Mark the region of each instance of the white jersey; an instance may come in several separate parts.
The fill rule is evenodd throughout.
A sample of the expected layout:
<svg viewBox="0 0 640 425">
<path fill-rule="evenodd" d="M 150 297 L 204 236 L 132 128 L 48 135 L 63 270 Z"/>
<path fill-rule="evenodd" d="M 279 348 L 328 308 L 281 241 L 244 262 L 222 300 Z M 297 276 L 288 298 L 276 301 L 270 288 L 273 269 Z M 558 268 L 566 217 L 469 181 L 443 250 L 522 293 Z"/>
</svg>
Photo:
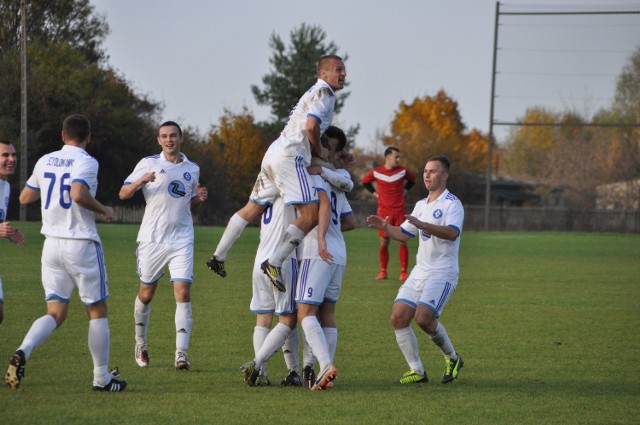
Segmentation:
<svg viewBox="0 0 640 425">
<path fill-rule="evenodd" d="M 0 179 L 0 223 L 6 221 L 9 202 L 10 196 L 10 185 L 8 181 Z"/>
<path fill-rule="evenodd" d="M 142 189 L 146 204 L 144 215 L 137 237 L 138 242 L 193 242 L 194 238 L 193 224 L 191 212 L 191 199 L 197 195 L 197 187 L 199 176 L 199 166 L 191 161 L 183 154 L 181 154 L 182 161 L 176 164 L 167 160 L 163 153 L 154 155 L 144 158 L 137 164 L 134 170 L 125 180 L 124 184 L 130 184 L 134 182 L 147 172 L 155 172 L 155 181 L 145 184 Z"/>
<path fill-rule="evenodd" d="M 98 162 L 83 149 L 75 146 L 65 145 L 62 149 L 45 155 L 39 159 L 34 168 L 33 173 L 26 183 L 27 187 L 40 192 L 41 202 L 42 227 L 41 233 L 47 237 L 51 237 L 71 239 L 85 239 L 100 242 L 95 223 L 95 213 L 80 206 L 73 202 L 70 195 L 72 183 L 82 183 L 88 188 L 91 195 L 95 197 L 97 186 Z"/>
<path fill-rule="evenodd" d="M 460 236 L 454 241 L 434 237 L 419 229 L 407 221 L 400 225 L 403 232 L 413 237 L 419 235 L 419 248 L 416 257 L 416 265 L 410 274 L 417 279 L 424 279 L 434 274 L 440 274 L 457 278 L 459 271 L 458 259 L 460 240 Z M 411 215 L 424 222 L 436 225 L 449 226 L 457 230 L 459 235 L 462 231 L 464 216 L 464 211 L 461 201 L 446 189 L 435 201 L 428 203 L 428 198 L 417 201 Z"/>
<path fill-rule="evenodd" d="M 278 197 L 274 200 L 273 204 L 266 208 L 261 217 L 260 236 L 260 240 L 256 255 L 256 261 L 260 260 L 260 263 L 271 256 L 279 246 L 288 226 L 293 223 L 295 216 L 295 208 L 292 206 L 285 205 L 282 197 Z M 295 258 L 295 249 L 293 253 Z"/>
<path fill-rule="evenodd" d="M 294 157 L 298 156 L 302 157 L 307 167 L 310 163 L 311 157 L 311 148 L 310 143 L 304 130 L 307 117 L 312 117 L 316 119 L 320 126 L 320 134 L 323 134 L 332 122 L 336 98 L 333 89 L 324 80 L 318 79 L 315 85 L 310 88 L 300 99 L 296 105 L 290 113 L 289 119 L 285 127 L 278 138 L 268 149 L 278 155 Z"/>
<path fill-rule="evenodd" d="M 337 189 L 322 179 L 320 176 L 314 175 L 312 181 L 316 190 L 325 191 L 329 199 L 331 207 L 331 215 L 329 227 L 325 238 L 327 246 L 327 250 L 331 253 L 334 263 L 338 265 L 347 265 L 347 259 L 346 246 L 341 229 L 341 218 L 352 214 L 352 210 L 343 191 Z M 301 259 L 309 259 L 322 260 L 318 253 L 318 228 L 317 226 L 308 233 L 303 242 L 302 250 Z"/>
</svg>

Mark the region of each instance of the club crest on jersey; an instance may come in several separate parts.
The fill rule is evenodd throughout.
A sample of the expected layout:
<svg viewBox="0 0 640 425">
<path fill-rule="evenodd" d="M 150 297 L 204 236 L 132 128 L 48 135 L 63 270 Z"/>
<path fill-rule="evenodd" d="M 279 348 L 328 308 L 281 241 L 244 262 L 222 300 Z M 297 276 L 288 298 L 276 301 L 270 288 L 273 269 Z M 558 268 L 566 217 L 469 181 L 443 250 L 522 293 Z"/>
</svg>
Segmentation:
<svg viewBox="0 0 640 425">
<path fill-rule="evenodd" d="M 436 209 L 433 213 L 433 217 L 436 219 L 438 219 L 442 217 L 443 215 L 443 213 L 441 209 Z"/>
<path fill-rule="evenodd" d="M 168 186 L 168 192 L 172 197 L 176 198 L 180 198 L 185 196 L 186 194 L 186 190 L 184 185 L 181 181 L 175 180 L 171 182 L 170 182 Z"/>
<path fill-rule="evenodd" d="M 184 179 L 187 181 L 191 181 L 192 177 L 190 173 L 189 172 L 185 172 L 183 175 Z"/>
</svg>

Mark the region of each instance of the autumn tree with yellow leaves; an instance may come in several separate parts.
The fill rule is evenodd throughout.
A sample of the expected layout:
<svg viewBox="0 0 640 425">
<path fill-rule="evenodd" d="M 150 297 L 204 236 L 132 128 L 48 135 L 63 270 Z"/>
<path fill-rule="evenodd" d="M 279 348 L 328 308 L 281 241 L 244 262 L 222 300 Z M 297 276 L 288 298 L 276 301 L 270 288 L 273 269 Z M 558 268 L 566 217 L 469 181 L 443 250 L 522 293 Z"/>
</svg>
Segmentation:
<svg viewBox="0 0 640 425">
<path fill-rule="evenodd" d="M 444 154 L 453 162 L 454 171 L 450 177 L 449 186 L 453 189 L 457 186 L 462 187 L 462 179 L 469 176 L 469 172 L 480 173 L 486 169 L 488 141 L 476 128 L 467 132 L 458 109 L 458 104 L 441 89 L 435 96 L 425 96 L 421 98 L 416 98 L 410 103 L 401 102 L 390 126 L 390 133 L 382 137 L 383 145 L 388 146 L 396 146 L 401 150 L 404 166 L 420 177 L 426 160 L 433 155 Z M 419 184 L 419 189 L 415 192 L 418 197 L 424 195 L 424 186 Z"/>
</svg>

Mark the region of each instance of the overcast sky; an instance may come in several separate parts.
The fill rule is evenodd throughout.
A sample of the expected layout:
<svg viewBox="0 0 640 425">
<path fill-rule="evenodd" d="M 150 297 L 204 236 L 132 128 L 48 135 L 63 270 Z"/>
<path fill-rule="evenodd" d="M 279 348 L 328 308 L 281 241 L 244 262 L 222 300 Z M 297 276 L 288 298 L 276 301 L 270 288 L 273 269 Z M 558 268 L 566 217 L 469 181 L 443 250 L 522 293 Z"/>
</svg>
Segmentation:
<svg viewBox="0 0 640 425">
<path fill-rule="evenodd" d="M 164 104 L 163 119 L 172 119 L 197 128 L 203 133 L 216 123 L 226 108 L 239 113 L 245 105 L 258 121 L 269 119 L 270 108 L 257 105 L 250 90 L 252 83 L 262 86 L 261 78 L 270 71 L 269 58 L 272 52 L 267 43 L 274 31 L 288 44 L 290 32 L 302 24 L 319 25 L 326 33 L 326 42 L 335 42 L 341 55 L 348 54 L 347 68 L 350 96 L 340 114 L 333 119 L 344 128 L 360 123 L 361 130 L 355 144 L 368 150 L 374 146 L 377 132 L 386 131 L 401 101 L 410 102 L 416 97 L 434 96 L 441 88 L 458 103 L 462 118 L 467 127 L 487 132 L 489 128 L 492 58 L 496 3 L 492 0 L 328 0 L 320 2 L 295 0 L 91 0 L 97 12 L 104 13 L 111 30 L 105 44 L 110 64 L 128 79 L 136 91 Z M 576 5 L 607 4 L 604 0 L 562 0 L 562 4 Z M 513 0 L 506 5 L 525 4 L 542 5 L 555 2 L 549 0 L 542 2 Z M 638 11 L 640 2 L 627 2 Z M 581 88 L 593 95 L 593 88 Z"/>
</svg>

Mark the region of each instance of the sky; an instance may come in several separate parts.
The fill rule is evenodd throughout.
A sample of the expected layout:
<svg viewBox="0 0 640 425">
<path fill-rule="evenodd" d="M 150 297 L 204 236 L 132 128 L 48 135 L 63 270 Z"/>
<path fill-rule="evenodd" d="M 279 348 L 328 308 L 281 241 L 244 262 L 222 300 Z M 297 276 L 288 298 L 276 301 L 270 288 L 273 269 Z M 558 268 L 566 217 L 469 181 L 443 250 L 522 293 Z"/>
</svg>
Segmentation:
<svg viewBox="0 0 640 425">
<path fill-rule="evenodd" d="M 258 121 L 270 119 L 270 108 L 256 104 L 250 88 L 252 84 L 262 87 L 262 77 L 271 71 L 269 59 L 273 52 L 268 43 L 272 33 L 278 34 L 288 46 L 290 32 L 304 24 L 320 26 L 326 33 L 326 42 L 335 42 L 340 55 L 349 55 L 346 64 L 349 96 L 341 113 L 334 117 L 334 123 L 345 128 L 359 124 L 361 129 L 356 141 L 356 146 L 375 152 L 381 151 L 376 135 L 387 131 L 401 102 L 410 103 L 417 97 L 434 96 L 441 88 L 457 102 L 462 119 L 468 129 L 476 128 L 487 134 L 490 124 L 491 86 L 496 2 L 492 0 L 328 0 L 321 2 L 294 0 L 90 0 L 96 12 L 104 14 L 111 31 L 104 44 L 111 66 L 124 76 L 136 92 L 164 105 L 163 119 L 171 119 L 196 128 L 203 134 L 216 124 L 226 109 L 238 114 L 246 106 Z M 610 91 L 614 86 L 608 70 L 601 88 L 593 87 L 593 78 L 567 93 L 560 93 L 564 103 L 577 104 L 571 97 L 581 98 L 585 92 L 594 99 L 603 98 L 599 90 Z M 565 5 L 596 5 L 609 4 L 602 0 L 562 0 Z M 552 0 L 542 2 L 513 0 L 506 5 L 548 5 Z M 640 10 L 640 2 L 627 2 L 634 10 Z M 498 139 L 504 133 L 495 130 Z"/>
</svg>

